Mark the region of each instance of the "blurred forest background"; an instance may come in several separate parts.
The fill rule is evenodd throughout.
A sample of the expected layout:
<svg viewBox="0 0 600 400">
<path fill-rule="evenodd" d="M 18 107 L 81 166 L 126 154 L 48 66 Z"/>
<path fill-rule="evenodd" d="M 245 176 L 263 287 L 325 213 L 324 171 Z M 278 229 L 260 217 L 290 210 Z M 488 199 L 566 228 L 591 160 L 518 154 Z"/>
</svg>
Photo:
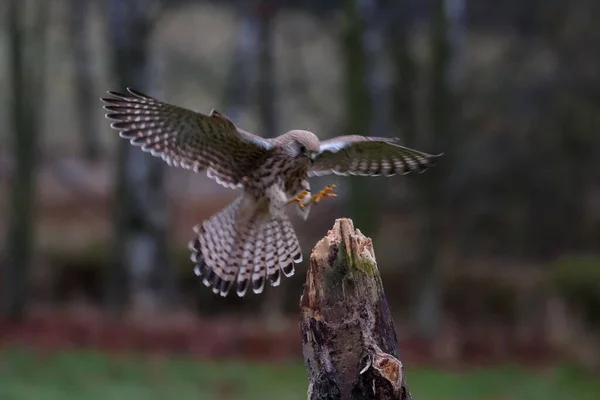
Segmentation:
<svg viewBox="0 0 600 400">
<path fill-rule="evenodd" d="M 194 277 L 187 247 L 194 227 L 238 195 L 202 175 L 171 167 L 132 147 L 110 128 L 99 98 L 109 90 L 136 89 L 168 102 L 207 113 L 213 107 L 247 130 L 269 138 L 294 128 L 311 130 L 322 138 L 349 133 L 400 137 L 405 144 L 430 153 L 445 152 L 437 167 L 423 174 L 389 178 L 314 178 L 313 188 L 336 182 L 339 197 L 319 203 L 305 223 L 293 217 L 307 261 L 312 247 L 340 217 L 351 217 L 360 230 L 372 237 L 411 390 L 418 399 L 475 399 L 600 398 L 599 380 L 582 376 L 600 371 L 600 4 L 595 0 L 426 0 L 0 0 L 0 249 L 0 397 L 4 399 L 121 398 L 165 398 L 177 390 L 179 399 L 301 399 L 307 395 L 297 318 L 306 261 L 276 289 L 241 299 L 216 297 Z M 465 375 L 456 371 L 486 365 L 485 371 Z"/>
</svg>

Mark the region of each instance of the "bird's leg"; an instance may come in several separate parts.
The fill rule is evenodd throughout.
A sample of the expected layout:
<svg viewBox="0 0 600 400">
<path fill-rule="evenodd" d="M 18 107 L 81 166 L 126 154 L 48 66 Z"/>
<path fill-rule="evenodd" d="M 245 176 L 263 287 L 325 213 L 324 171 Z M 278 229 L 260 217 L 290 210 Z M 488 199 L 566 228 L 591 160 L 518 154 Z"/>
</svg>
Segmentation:
<svg viewBox="0 0 600 400">
<path fill-rule="evenodd" d="M 307 204 L 312 203 L 317 203 L 321 201 L 324 197 L 337 197 L 337 194 L 333 193 L 332 193 L 336 186 L 334 183 L 333 185 L 327 186 L 324 188 L 318 193 L 314 195 L 308 200 Z"/>
<path fill-rule="evenodd" d="M 306 207 L 305 206 L 302 202 L 302 200 L 308 195 L 309 191 L 306 189 L 305 189 L 296 196 L 288 200 L 287 203 L 288 204 L 296 202 L 301 209 L 303 209 Z"/>
<path fill-rule="evenodd" d="M 288 204 L 296 202 L 301 209 L 303 209 L 311 203 L 318 203 L 325 197 L 337 197 L 337 194 L 331 192 L 336 188 L 336 185 L 334 184 L 324 188 L 318 193 L 312 196 L 305 201 L 302 200 L 310 193 L 306 188 L 296 196 L 288 200 L 287 203 Z"/>
</svg>

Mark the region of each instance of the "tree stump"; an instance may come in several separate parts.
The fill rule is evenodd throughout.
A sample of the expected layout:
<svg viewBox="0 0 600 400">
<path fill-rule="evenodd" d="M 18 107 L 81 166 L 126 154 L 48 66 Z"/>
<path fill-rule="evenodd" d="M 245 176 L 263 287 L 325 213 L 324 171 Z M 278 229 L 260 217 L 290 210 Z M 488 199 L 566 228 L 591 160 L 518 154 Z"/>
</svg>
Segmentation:
<svg viewBox="0 0 600 400">
<path fill-rule="evenodd" d="M 339 399 L 399 399 L 412 399 L 405 381 L 402 364 L 398 358 L 397 338 L 379 274 L 371 240 L 355 229 L 350 219 L 337 219 L 332 230 L 313 248 L 301 302 L 301 328 L 304 358 L 309 377 L 308 400 Z"/>
</svg>

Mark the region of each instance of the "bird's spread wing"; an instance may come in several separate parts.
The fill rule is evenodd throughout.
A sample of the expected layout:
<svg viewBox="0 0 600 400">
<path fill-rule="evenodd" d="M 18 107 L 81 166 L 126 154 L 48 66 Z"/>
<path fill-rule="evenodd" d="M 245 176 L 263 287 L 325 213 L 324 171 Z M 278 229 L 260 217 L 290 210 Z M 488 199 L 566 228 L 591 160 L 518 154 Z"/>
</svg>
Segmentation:
<svg viewBox="0 0 600 400">
<path fill-rule="evenodd" d="M 127 88 L 128 94 L 109 91 L 110 96 L 101 100 L 108 104 L 103 107 L 110 112 L 105 117 L 115 121 L 110 126 L 119 131 L 122 138 L 129 139 L 131 144 L 140 146 L 143 151 L 150 152 L 153 156 L 160 157 L 170 165 L 179 166 L 197 171 L 207 169 L 207 175 L 226 187 L 241 187 L 243 177 L 272 147 L 271 143 L 267 140 L 239 129 L 227 118 L 214 110 L 207 115 L 162 102 L 135 90 Z"/>
<path fill-rule="evenodd" d="M 422 172 L 436 164 L 434 159 L 442 155 L 432 155 L 401 146 L 396 138 L 389 138 L 367 137 L 355 135 L 348 135 L 330 139 L 321 142 L 319 154 L 316 158 L 309 172 L 309 176 L 319 176 L 333 173 L 338 175 L 387 176 L 398 174 L 406 174 L 414 171 Z"/>
</svg>

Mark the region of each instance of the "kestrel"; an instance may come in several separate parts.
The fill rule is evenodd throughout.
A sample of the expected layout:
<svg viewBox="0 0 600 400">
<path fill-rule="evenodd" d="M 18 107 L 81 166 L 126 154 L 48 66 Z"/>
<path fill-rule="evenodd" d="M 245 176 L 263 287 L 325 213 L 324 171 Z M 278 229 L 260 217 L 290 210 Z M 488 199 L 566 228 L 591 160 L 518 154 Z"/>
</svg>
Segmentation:
<svg viewBox="0 0 600 400">
<path fill-rule="evenodd" d="M 333 185 L 313 196 L 310 191 L 308 177 L 328 174 L 369 176 L 405 174 L 415 171 L 422 172 L 434 165 L 435 159 L 442 154 L 432 155 L 401 146 L 395 138 L 364 137 L 356 135 L 342 136 L 322 141 L 313 133 L 305 130 L 293 130 L 272 139 L 266 139 L 238 128 L 232 121 L 214 109 L 207 115 L 163 102 L 128 87 L 127 94 L 109 91 L 110 97 L 104 98 L 107 119 L 114 120 L 111 127 L 119 131 L 122 138 L 174 166 L 191 169 L 195 172 L 206 170 L 208 176 L 226 187 L 243 189 L 241 195 L 230 204 L 195 228 L 196 238 L 189 243 L 195 274 L 214 292 L 226 297 L 235 283 L 237 296 L 244 297 L 251 283 L 253 293 L 262 293 L 267 278 L 272 286 L 279 286 L 282 274 L 287 277 L 295 273 L 294 264 L 302 261 L 301 249 L 294 229 L 286 213 L 286 204 L 296 204 L 301 217 L 307 218 L 312 204 L 332 195 Z"/>
</svg>

